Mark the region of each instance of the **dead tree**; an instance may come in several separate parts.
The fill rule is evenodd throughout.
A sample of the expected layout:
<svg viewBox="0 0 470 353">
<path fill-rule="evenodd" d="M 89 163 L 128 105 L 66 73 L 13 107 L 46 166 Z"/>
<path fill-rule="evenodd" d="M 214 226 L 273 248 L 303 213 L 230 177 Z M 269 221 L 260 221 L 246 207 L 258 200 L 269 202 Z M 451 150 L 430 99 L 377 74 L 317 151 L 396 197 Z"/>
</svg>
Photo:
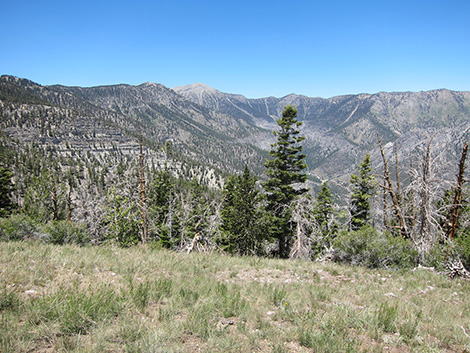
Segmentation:
<svg viewBox="0 0 470 353">
<path fill-rule="evenodd" d="M 52 176 L 52 181 L 50 193 L 51 206 L 52 210 L 52 220 L 55 221 L 59 220 L 59 204 L 58 195 L 57 184 L 56 180 L 54 176 Z"/>
<path fill-rule="evenodd" d="M 408 206 L 409 213 L 408 214 L 408 225 L 410 229 L 415 229 L 416 223 L 416 212 L 417 210 L 415 202 L 415 189 L 411 187 L 407 196 L 409 205 Z M 411 159 L 410 157 L 410 171 L 414 171 L 413 161 L 412 157 Z M 414 184 L 413 179 L 411 179 L 409 184 L 413 185 Z"/>
<path fill-rule="evenodd" d="M 459 172 L 457 176 L 457 185 L 455 191 L 454 200 L 449 213 L 448 218 L 449 229 L 447 233 L 447 237 L 451 239 L 455 236 L 456 229 L 459 221 L 460 213 L 462 206 L 462 188 L 464 183 L 464 179 L 465 165 L 468 148 L 468 143 L 465 143 L 462 153 L 459 165 Z"/>
<path fill-rule="evenodd" d="M 385 229 L 389 229 L 390 227 L 390 225 L 388 217 L 388 213 L 387 196 L 387 189 L 383 187 L 382 186 L 382 191 L 383 211 L 383 224 Z M 385 171 L 384 169 L 383 181 L 383 185 L 385 185 L 386 181 L 386 178 Z"/>
<path fill-rule="evenodd" d="M 398 154 L 398 148 L 397 143 L 395 140 L 394 146 L 395 152 L 396 172 L 397 193 L 397 200 L 400 207 L 401 209 L 402 203 L 401 205 L 402 197 L 401 185 L 400 176 L 400 172 Z"/>
<path fill-rule="evenodd" d="M 413 180 L 409 187 L 415 197 L 416 213 L 414 226 L 411 231 L 413 242 L 421 257 L 424 257 L 434 245 L 438 241 L 444 236 L 444 232 L 442 228 L 442 213 L 437 206 L 437 202 L 440 198 L 440 194 L 442 181 L 439 177 L 434 168 L 434 161 L 431 157 L 431 146 L 434 135 L 429 140 L 422 153 L 420 168 L 410 170 Z"/>
<path fill-rule="evenodd" d="M 429 193 L 430 169 L 430 148 L 433 137 L 432 136 L 428 143 L 425 153 L 423 154 L 422 167 L 422 172 L 420 192 L 421 200 L 420 217 L 420 221 L 419 234 L 421 238 L 427 233 L 428 229 L 429 211 L 430 213 L 429 205 L 430 197 Z"/>
<path fill-rule="evenodd" d="M 140 137 L 140 155 L 139 153 L 140 161 L 140 204 L 141 208 L 142 226 L 142 231 L 141 238 L 142 244 L 146 244 L 148 236 L 147 233 L 147 222 L 146 201 L 145 178 L 144 167 L 143 144 L 142 134 Z"/>
<path fill-rule="evenodd" d="M 70 180 L 69 181 L 68 185 L 67 200 L 66 198 L 67 206 L 67 221 L 70 222 L 71 222 L 72 218 L 72 188 Z"/>
<path fill-rule="evenodd" d="M 106 228 L 102 226 L 105 219 L 106 209 L 106 197 L 101 193 L 99 191 L 97 186 L 93 184 L 91 180 L 88 178 L 79 184 L 75 191 L 75 196 L 74 211 L 71 215 L 72 221 L 85 225 L 90 236 L 92 244 L 99 244 L 104 239 Z"/>
<path fill-rule="evenodd" d="M 401 185 L 400 178 L 400 169 L 398 161 L 398 150 L 397 141 L 395 140 L 394 148 L 395 152 L 395 164 L 396 170 L 397 190 L 396 195 L 399 207 L 403 210 L 402 199 Z M 383 224 L 385 229 L 391 229 L 390 222 L 388 216 L 388 209 L 387 194 L 388 188 L 382 187 L 382 192 L 383 214 Z M 383 180 L 383 185 L 387 184 L 387 177 L 386 170 L 384 167 Z"/>
<path fill-rule="evenodd" d="M 217 201 L 213 201 L 210 205 L 207 206 L 202 214 L 197 216 L 199 218 L 195 226 L 196 233 L 194 236 L 183 248 L 187 253 L 194 252 L 211 253 L 215 250 L 220 250 L 220 249 L 213 240 L 218 234 L 221 220 L 220 213 L 221 203 Z M 203 230 L 202 223 L 207 223 L 207 226 Z"/>
<path fill-rule="evenodd" d="M 310 259 L 312 255 L 312 241 L 308 234 L 317 227 L 314 227 L 314 218 L 311 198 L 304 196 L 293 201 L 289 206 L 291 212 L 293 225 L 295 226 L 296 230 L 295 234 L 296 234 L 294 242 L 290 253 L 289 258 L 294 259 Z"/>
<path fill-rule="evenodd" d="M 377 135 L 380 149 L 384 164 L 384 178 L 386 182 L 386 185 L 381 185 L 381 187 L 387 190 L 390 196 L 392 201 L 393 209 L 395 215 L 398 221 L 399 226 L 398 227 L 401 235 L 406 239 L 410 238 L 410 237 L 402 211 L 399 203 L 399 199 L 394 189 L 393 183 L 391 178 L 387 160 L 385 156 L 381 139 L 378 133 Z"/>
</svg>

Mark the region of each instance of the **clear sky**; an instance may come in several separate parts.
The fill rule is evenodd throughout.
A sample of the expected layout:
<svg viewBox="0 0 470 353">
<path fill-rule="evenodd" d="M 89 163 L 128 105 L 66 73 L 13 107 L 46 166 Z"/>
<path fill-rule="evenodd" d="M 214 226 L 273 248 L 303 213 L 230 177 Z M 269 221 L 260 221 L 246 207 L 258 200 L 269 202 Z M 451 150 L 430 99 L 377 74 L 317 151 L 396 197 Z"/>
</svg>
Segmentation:
<svg viewBox="0 0 470 353">
<path fill-rule="evenodd" d="M 0 74 L 9 74 L 30 79 L 42 85 L 55 84 L 89 86 L 123 83 L 132 84 L 155 82 L 171 87 L 201 82 L 224 92 L 239 93 L 251 98 L 271 96 L 281 97 L 293 93 L 325 98 L 337 95 L 389 91 L 417 91 L 444 88 L 470 91 L 470 0 L 375 0 L 269 1 L 263 0 L 233 1 L 215 0 L 135 0 L 131 1 L 69 0 L 0 0 Z"/>
</svg>

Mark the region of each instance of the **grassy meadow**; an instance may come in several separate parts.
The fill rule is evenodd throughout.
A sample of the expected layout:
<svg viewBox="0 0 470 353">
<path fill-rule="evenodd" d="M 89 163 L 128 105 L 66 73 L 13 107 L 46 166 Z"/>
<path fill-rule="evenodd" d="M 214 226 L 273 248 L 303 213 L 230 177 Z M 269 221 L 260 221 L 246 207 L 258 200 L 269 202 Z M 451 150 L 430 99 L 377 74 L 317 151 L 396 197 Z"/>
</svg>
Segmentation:
<svg viewBox="0 0 470 353">
<path fill-rule="evenodd" d="M 334 264 L 194 253 L 186 254 L 146 247 L 120 248 L 108 246 L 99 247 L 60 246 L 33 242 L 0 242 L 0 352 L 285 352 L 470 352 L 470 281 L 452 280 L 427 270 L 403 271 L 371 270 Z"/>
</svg>

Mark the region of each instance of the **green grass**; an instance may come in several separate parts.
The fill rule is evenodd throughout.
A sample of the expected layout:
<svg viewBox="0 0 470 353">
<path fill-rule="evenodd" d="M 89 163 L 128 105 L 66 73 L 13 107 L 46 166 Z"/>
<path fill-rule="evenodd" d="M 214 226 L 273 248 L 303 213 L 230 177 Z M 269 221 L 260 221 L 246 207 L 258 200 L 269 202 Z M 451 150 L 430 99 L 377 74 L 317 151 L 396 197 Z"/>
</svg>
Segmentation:
<svg viewBox="0 0 470 353">
<path fill-rule="evenodd" d="M 470 281 L 452 280 L 428 271 L 399 271 L 371 270 L 334 264 L 245 257 L 233 257 L 214 254 L 183 254 L 146 247 L 133 248 L 60 246 L 35 242 L 1 242 L 0 247 L 0 352 L 318 352 L 470 352 Z"/>
</svg>

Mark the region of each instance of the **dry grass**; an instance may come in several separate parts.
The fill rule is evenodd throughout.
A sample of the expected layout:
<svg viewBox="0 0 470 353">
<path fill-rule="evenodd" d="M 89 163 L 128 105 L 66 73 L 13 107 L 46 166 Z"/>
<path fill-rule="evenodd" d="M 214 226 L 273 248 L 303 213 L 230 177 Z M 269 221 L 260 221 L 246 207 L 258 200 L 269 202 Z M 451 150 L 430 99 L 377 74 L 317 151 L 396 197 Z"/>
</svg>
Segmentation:
<svg viewBox="0 0 470 353">
<path fill-rule="evenodd" d="M 133 248 L 57 246 L 34 242 L 0 243 L 0 351 L 7 352 L 407 352 L 470 352 L 470 282 L 451 280 L 428 271 L 403 272 L 367 269 L 309 262 L 199 254 L 184 254 L 147 248 Z"/>
</svg>

